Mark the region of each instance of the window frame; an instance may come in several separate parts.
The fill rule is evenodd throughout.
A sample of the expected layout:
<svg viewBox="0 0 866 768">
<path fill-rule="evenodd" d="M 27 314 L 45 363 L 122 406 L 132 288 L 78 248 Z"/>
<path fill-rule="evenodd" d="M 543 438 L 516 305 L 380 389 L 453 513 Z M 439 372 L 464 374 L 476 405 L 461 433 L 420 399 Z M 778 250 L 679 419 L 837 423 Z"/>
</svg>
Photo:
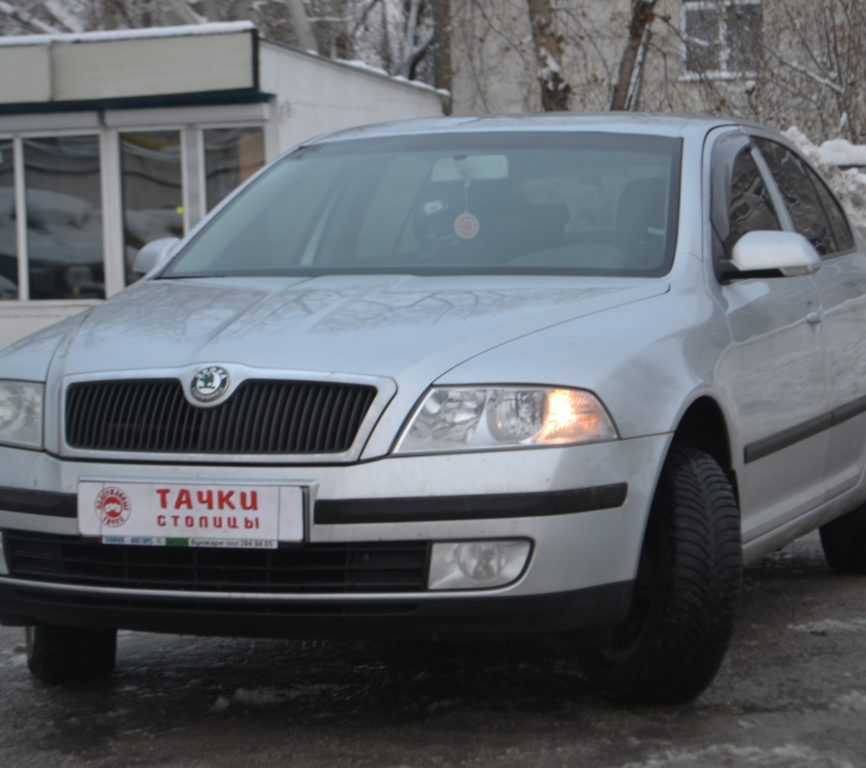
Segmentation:
<svg viewBox="0 0 866 768">
<path fill-rule="evenodd" d="M 857 240 L 846 210 L 833 191 L 816 170 L 809 164 L 807 160 L 798 154 L 807 169 L 807 176 L 816 190 L 819 202 L 823 209 L 838 246 L 839 241 L 838 234 L 835 230 L 832 219 L 828 213 L 823 199 L 817 187 L 819 183 L 827 193 L 841 215 L 848 232 L 847 233 L 852 245 L 846 249 L 840 249 L 831 254 L 821 257 L 822 261 L 851 253 L 857 250 Z"/>
<path fill-rule="evenodd" d="M 31 299 L 30 288 L 28 226 L 26 195 L 26 173 L 24 153 L 24 141 L 31 140 L 74 137 L 79 136 L 97 136 L 99 149 L 101 212 L 103 223 L 101 235 L 104 293 L 106 298 L 110 297 L 108 278 L 108 241 L 107 236 L 108 204 L 111 200 L 106 184 L 104 140 L 105 130 L 95 124 L 91 126 L 72 127 L 67 129 L 47 127 L 43 128 L 0 132 L 0 140 L 12 142 L 15 216 L 16 224 L 16 249 L 18 272 L 18 298 L 1 300 L 0 307 L 19 304 L 62 305 L 73 303 L 85 306 L 105 299 L 82 298 Z"/>
<path fill-rule="evenodd" d="M 683 71 L 679 79 L 684 82 L 696 82 L 709 79 L 718 81 L 733 80 L 749 80 L 758 76 L 759 70 L 734 70 L 729 68 L 732 49 L 729 40 L 728 27 L 725 10 L 733 6 L 756 6 L 763 9 L 763 0 L 681 0 L 679 12 L 679 26 Z M 719 24 L 719 69 L 710 69 L 703 71 L 696 71 L 688 68 L 688 43 L 692 39 L 687 30 L 687 11 L 718 9 L 720 13 Z"/>
<path fill-rule="evenodd" d="M 17 297 L 0 300 L 0 307 L 30 306 L 55 307 L 75 305 L 83 309 L 101 302 L 126 288 L 121 155 L 121 134 L 130 132 L 179 131 L 181 143 L 182 195 L 184 210 L 184 236 L 190 234 L 206 214 L 204 132 L 211 129 L 232 128 L 257 128 L 263 132 L 265 166 L 274 155 L 275 137 L 267 112 L 229 107 L 168 108 L 153 110 L 110 110 L 101 113 L 79 112 L 56 115 L 29 115 L 4 118 L 0 131 L 0 139 L 12 143 L 16 257 L 18 270 Z M 30 139 L 62 138 L 74 136 L 96 136 L 99 144 L 100 188 L 102 215 L 101 239 L 104 292 L 105 299 L 81 298 L 33 299 L 30 292 L 24 142 Z"/>
<path fill-rule="evenodd" d="M 770 205 L 781 227 L 780 231 L 794 231 L 793 224 L 783 198 L 763 157 L 757 149 L 754 143 L 755 136 L 738 127 L 722 133 L 714 139 L 710 152 L 710 198 L 709 225 L 712 250 L 713 269 L 718 280 L 722 282 L 722 263 L 729 260 L 717 225 L 721 220 L 729 225 L 730 213 L 730 183 L 735 162 L 742 152 L 748 152 L 754 161 L 770 199 Z M 724 184 L 720 191 L 718 186 Z"/>
<path fill-rule="evenodd" d="M 783 225 L 787 231 L 797 232 L 791 213 L 781 191 L 778 186 L 770 168 L 759 147 L 753 141 L 757 139 L 773 143 L 783 148 L 794 156 L 803 166 L 805 174 L 810 186 L 813 190 L 820 209 L 826 221 L 829 232 L 837 249 L 825 254 L 817 252 L 822 262 L 853 253 L 857 250 L 857 240 L 848 215 L 836 196 L 817 171 L 795 147 L 784 141 L 780 141 L 778 136 L 755 132 L 750 135 L 754 149 L 763 165 L 762 172 L 769 180 L 776 196 L 783 206 L 785 217 Z M 844 250 L 838 249 L 838 242 L 835 230 L 819 193 L 815 185 L 816 177 L 823 186 L 837 206 L 842 215 L 852 242 L 852 247 Z"/>
</svg>

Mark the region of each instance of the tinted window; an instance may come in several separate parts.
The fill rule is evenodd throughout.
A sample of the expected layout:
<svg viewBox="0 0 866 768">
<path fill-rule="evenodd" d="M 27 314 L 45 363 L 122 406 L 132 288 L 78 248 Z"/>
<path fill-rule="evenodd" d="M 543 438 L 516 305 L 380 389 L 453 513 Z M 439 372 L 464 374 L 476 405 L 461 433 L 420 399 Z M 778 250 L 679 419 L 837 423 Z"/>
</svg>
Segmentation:
<svg viewBox="0 0 866 768">
<path fill-rule="evenodd" d="M 808 175 L 805 164 L 793 153 L 781 145 L 767 140 L 759 139 L 757 143 L 769 167 L 784 198 L 792 219 L 795 230 L 806 237 L 822 256 L 836 251 L 835 241 L 823 207 L 816 191 Z"/>
<path fill-rule="evenodd" d="M 825 212 L 830 223 L 838 251 L 842 252 L 854 249 L 854 240 L 846 218 L 839 204 L 824 183 L 810 167 L 809 174 L 817 191 Z"/>
<path fill-rule="evenodd" d="M 434 135 L 331 142 L 302 148 L 280 161 L 209 224 L 164 276 L 195 276 L 237 274 L 298 274 L 332 272 L 515 272 L 646 275 L 664 274 L 669 268 L 675 246 L 680 144 L 678 139 L 629 135 L 502 132 L 495 134 Z"/>
<path fill-rule="evenodd" d="M 770 196 L 749 148 L 740 152 L 733 165 L 731 182 L 729 214 L 729 232 L 724 244 L 726 255 L 730 255 L 735 244 L 747 232 L 759 230 L 781 230 L 781 225 L 772 206 Z"/>
</svg>

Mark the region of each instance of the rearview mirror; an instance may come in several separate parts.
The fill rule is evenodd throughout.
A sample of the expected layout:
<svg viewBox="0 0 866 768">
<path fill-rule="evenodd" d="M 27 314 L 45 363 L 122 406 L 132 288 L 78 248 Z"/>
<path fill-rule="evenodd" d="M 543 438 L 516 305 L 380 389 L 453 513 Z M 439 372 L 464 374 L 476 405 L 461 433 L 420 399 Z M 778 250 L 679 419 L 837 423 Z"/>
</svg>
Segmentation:
<svg viewBox="0 0 866 768">
<path fill-rule="evenodd" d="M 140 275 L 144 275 L 167 260 L 173 251 L 175 247 L 180 241 L 176 238 L 161 238 L 148 243 L 138 251 L 133 266 L 133 272 Z"/>
<path fill-rule="evenodd" d="M 728 280 L 761 277 L 786 277 L 812 274 L 817 271 L 820 265 L 820 257 L 810 242 L 799 233 L 787 231 L 751 231 L 742 236 L 734 246 L 731 260 L 722 264 L 722 278 Z"/>
<path fill-rule="evenodd" d="M 459 154 L 452 157 L 439 158 L 435 160 L 431 175 L 431 182 L 442 182 L 490 180 L 506 179 L 509 174 L 508 156 L 500 154 L 489 154 L 469 155 Z"/>
</svg>

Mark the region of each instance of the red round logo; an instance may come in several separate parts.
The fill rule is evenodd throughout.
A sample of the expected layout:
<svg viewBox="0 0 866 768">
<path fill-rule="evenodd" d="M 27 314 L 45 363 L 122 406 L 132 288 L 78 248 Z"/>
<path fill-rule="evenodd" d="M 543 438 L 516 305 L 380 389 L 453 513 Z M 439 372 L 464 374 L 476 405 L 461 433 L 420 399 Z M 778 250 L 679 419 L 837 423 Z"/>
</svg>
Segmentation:
<svg viewBox="0 0 866 768">
<path fill-rule="evenodd" d="M 95 502 L 95 510 L 100 519 L 102 525 L 109 527 L 119 527 L 125 524 L 129 518 L 131 511 L 130 501 L 125 492 L 116 487 L 105 487 L 97 496 Z"/>
<path fill-rule="evenodd" d="M 454 222 L 454 230 L 457 236 L 462 239 L 472 239 L 479 233 L 480 225 L 478 218 L 473 214 L 467 211 L 458 215 Z"/>
</svg>

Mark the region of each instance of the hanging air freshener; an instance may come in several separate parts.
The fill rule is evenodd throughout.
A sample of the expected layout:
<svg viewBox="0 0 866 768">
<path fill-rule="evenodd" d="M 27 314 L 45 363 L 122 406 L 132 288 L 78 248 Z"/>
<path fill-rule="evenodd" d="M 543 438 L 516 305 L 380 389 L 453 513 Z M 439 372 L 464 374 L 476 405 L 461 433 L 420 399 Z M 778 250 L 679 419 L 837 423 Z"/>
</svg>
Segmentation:
<svg viewBox="0 0 866 768">
<path fill-rule="evenodd" d="M 453 226 L 454 231 L 458 238 L 465 240 L 470 240 L 477 236 L 480 229 L 480 223 L 478 217 L 469 210 L 469 190 L 471 183 L 471 170 L 467 156 L 462 154 L 454 157 L 455 168 L 464 180 L 464 211 L 455 218 Z"/>
</svg>

